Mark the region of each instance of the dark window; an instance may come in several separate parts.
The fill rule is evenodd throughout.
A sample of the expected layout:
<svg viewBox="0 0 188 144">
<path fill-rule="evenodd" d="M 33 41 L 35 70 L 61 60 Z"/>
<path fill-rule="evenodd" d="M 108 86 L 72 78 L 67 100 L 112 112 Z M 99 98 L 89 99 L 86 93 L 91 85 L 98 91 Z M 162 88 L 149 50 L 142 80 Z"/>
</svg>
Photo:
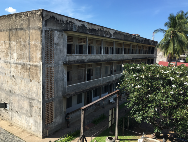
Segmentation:
<svg viewBox="0 0 188 144">
<path fill-rule="evenodd" d="M 73 107 L 72 106 L 72 97 L 68 97 L 70 98 L 67 98 L 67 108 Z"/>
<path fill-rule="evenodd" d="M 105 54 L 108 54 L 108 47 L 105 47 Z"/>
<path fill-rule="evenodd" d="M 96 90 L 93 90 L 93 97 L 97 97 L 98 95 L 98 91 L 97 93 L 98 89 L 94 89 Z"/>
<path fill-rule="evenodd" d="M 104 86 L 104 93 L 107 93 L 108 91 L 108 85 L 106 86 Z"/>
<path fill-rule="evenodd" d="M 83 103 L 82 102 L 82 94 L 78 94 L 77 97 L 77 104 Z"/>
<path fill-rule="evenodd" d="M 108 76 L 109 74 L 109 66 L 105 66 L 105 76 Z"/>
<path fill-rule="evenodd" d="M 116 65 L 116 69 L 117 71 L 121 71 L 121 65 Z"/>
<path fill-rule="evenodd" d="M 79 45 L 79 54 L 83 54 L 83 45 Z"/>
<path fill-rule="evenodd" d="M 118 82 L 116 82 L 115 84 L 116 88 L 118 86 Z"/>
<path fill-rule="evenodd" d="M 67 54 L 71 54 L 72 44 L 67 44 Z"/>
<path fill-rule="evenodd" d="M 70 72 L 68 70 L 67 75 L 67 82 L 71 81 L 70 80 L 69 75 L 70 77 Z"/>
<path fill-rule="evenodd" d="M 102 47 L 100 45 L 100 50 L 99 54 L 102 54 Z"/>
</svg>

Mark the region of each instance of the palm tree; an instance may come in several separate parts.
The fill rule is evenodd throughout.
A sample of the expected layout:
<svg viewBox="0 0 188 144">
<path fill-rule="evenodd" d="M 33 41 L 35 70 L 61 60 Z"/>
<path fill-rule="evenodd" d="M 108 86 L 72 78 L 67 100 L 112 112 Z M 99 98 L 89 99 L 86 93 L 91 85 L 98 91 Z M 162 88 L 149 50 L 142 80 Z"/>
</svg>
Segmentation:
<svg viewBox="0 0 188 144">
<path fill-rule="evenodd" d="M 163 51 L 165 56 L 168 55 L 169 55 L 169 65 L 174 54 L 176 57 L 176 61 L 175 66 L 177 66 L 177 58 L 179 58 L 181 54 L 185 52 L 186 49 L 187 51 L 188 41 L 188 36 L 187 38 L 188 32 L 188 12 L 184 13 L 183 11 L 179 11 L 176 16 L 174 14 L 170 14 L 169 18 L 168 16 L 168 21 L 163 25 L 169 29 L 166 30 L 162 29 L 158 29 L 154 31 L 154 33 L 161 32 L 165 33 L 164 34 L 164 38 L 159 42 L 157 46 L 158 48 L 160 47 Z"/>
</svg>

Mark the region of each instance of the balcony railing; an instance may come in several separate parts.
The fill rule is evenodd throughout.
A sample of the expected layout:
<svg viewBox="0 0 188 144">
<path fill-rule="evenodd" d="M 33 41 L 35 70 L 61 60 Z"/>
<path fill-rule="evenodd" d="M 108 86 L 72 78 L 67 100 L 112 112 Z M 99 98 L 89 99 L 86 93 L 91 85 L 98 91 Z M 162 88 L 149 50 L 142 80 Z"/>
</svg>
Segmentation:
<svg viewBox="0 0 188 144">
<path fill-rule="evenodd" d="M 74 84 L 70 85 L 67 86 L 67 93 L 77 92 L 75 91 L 79 90 L 80 91 L 88 88 L 93 87 L 97 85 L 100 85 L 114 80 L 120 78 L 122 74 L 116 74 L 114 75 L 101 78 L 88 81 Z"/>
</svg>

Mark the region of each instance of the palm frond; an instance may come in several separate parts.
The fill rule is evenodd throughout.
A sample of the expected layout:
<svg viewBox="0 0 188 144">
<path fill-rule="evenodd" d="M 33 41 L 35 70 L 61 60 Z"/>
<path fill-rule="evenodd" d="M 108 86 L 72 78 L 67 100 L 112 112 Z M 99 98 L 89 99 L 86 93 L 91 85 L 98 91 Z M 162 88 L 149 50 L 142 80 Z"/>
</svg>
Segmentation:
<svg viewBox="0 0 188 144">
<path fill-rule="evenodd" d="M 156 33 L 161 32 L 166 33 L 166 30 L 160 28 L 155 30 L 154 29 L 154 33 Z"/>
</svg>

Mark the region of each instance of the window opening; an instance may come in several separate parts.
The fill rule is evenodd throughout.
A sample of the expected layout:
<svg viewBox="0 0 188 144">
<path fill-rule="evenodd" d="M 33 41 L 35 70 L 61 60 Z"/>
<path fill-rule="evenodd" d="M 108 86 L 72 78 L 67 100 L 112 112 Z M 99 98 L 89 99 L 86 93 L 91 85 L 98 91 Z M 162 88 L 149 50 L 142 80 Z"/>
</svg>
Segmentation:
<svg viewBox="0 0 188 144">
<path fill-rule="evenodd" d="M 83 103 L 82 102 L 82 94 L 83 93 L 77 95 L 77 104 Z"/>
<path fill-rule="evenodd" d="M 67 54 L 72 54 L 71 49 L 72 51 L 72 44 L 67 44 Z"/>
<path fill-rule="evenodd" d="M 92 91 L 88 91 L 87 94 L 87 104 L 91 103 L 92 101 Z"/>
<path fill-rule="evenodd" d="M 67 98 L 67 108 L 73 107 L 72 106 L 72 97 L 68 97 L 70 98 Z"/>
<path fill-rule="evenodd" d="M 88 81 L 92 80 L 93 76 L 93 69 L 87 69 L 87 81 Z"/>
</svg>

